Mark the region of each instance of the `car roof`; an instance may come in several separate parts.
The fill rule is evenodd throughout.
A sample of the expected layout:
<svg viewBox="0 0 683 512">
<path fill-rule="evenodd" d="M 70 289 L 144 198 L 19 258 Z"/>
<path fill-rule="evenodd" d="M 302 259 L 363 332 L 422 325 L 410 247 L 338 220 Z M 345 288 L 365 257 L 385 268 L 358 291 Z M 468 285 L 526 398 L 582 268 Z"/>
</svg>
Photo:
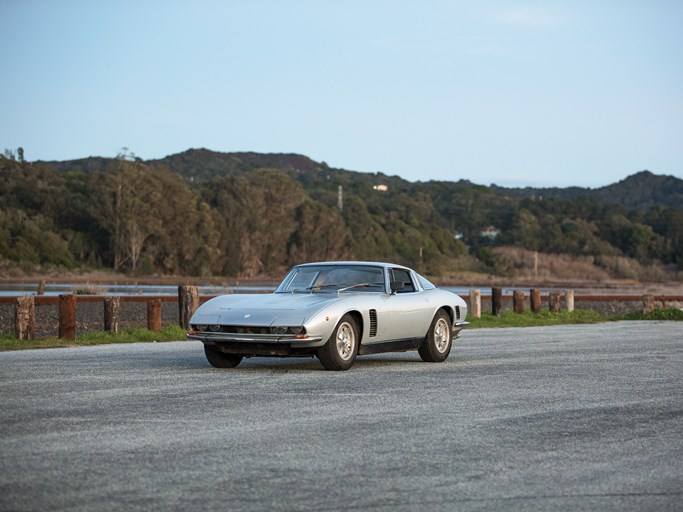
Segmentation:
<svg viewBox="0 0 683 512">
<path fill-rule="evenodd" d="M 324 265 L 360 265 L 377 266 L 384 267 L 399 268 L 403 269 L 410 270 L 408 267 L 401 265 L 385 262 L 361 261 L 326 261 L 322 262 L 312 262 L 295 265 L 297 267 L 313 266 Z"/>
</svg>

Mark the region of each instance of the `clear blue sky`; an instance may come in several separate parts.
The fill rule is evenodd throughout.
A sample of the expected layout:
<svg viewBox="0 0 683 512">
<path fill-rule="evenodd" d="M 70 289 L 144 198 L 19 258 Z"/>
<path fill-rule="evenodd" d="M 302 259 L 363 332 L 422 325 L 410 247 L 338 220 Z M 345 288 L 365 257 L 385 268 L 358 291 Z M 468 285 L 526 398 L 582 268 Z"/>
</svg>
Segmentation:
<svg viewBox="0 0 683 512">
<path fill-rule="evenodd" d="M 450 1 L 312 0 L 175 1 L 171 0 L 0 0 L 0 149 L 24 147 L 26 160 L 57 160 L 116 155 L 124 146 L 146 160 L 201 147 L 221 151 L 294 152 L 350 170 L 395 174 L 412 181 L 468 179 L 476 183 L 515 186 L 603 186 L 642 170 L 683 177 L 683 0 Z"/>
</svg>

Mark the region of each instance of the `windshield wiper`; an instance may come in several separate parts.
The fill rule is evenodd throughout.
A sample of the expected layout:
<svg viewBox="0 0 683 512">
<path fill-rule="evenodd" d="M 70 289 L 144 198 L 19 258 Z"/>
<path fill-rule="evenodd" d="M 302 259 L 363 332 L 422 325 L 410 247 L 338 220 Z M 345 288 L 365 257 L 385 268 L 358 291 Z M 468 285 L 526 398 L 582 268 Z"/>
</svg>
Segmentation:
<svg viewBox="0 0 683 512">
<path fill-rule="evenodd" d="M 379 287 L 383 287 L 383 283 L 379 283 L 375 282 L 373 283 L 359 283 L 354 285 L 339 289 L 338 292 L 342 292 L 345 291 L 355 288 L 368 288 L 372 287 L 374 288 Z"/>
<path fill-rule="evenodd" d="M 335 284 L 325 284 L 323 285 L 317 285 L 311 286 L 306 288 L 306 290 L 311 291 L 320 290 L 330 288 L 336 288 L 339 286 Z"/>
</svg>

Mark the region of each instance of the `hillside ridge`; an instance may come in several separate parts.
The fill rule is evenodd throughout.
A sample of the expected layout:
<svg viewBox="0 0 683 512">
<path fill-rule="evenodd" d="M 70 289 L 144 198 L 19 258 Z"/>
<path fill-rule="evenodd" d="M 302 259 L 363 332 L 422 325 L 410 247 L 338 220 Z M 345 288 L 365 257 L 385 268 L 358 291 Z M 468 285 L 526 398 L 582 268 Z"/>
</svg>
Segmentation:
<svg viewBox="0 0 683 512">
<path fill-rule="evenodd" d="M 362 182 L 390 181 L 404 188 L 419 190 L 431 184 L 440 183 L 462 187 L 484 187 L 497 194 L 513 198 L 574 199 L 585 197 L 610 204 L 617 204 L 630 211 L 648 209 L 658 205 L 683 210 L 683 180 L 670 175 L 658 175 L 646 169 L 630 175 L 618 182 L 597 188 L 576 186 L 562 187 L 508 187 L 479 185 L 465 179 L 455 182 L 440 180 L 410 182 L 398 176 L 388 176 L 381 173 L 369 173 L 330 167 L 324 162 L 318 162 L 305 155 L 294 153 L 225 152 L 214 151 L 204 148 L 191 148 L 185 151 L 158 159 L 136 160 L 152 167 L 161 166 L 181 175 L 190 182 L 203 183 L 219 176 L 244 174 L 259 168 L 270 168 L 282 170 L 299 181 L 306 181 L 324 172 L 328 175 L 342 176 L 348 180 Z M 116 158 L 90 157 L 76 160 L 35 162 L 51 167 L 58 172 L 74 171 L 87 173 L 104 171 Z"/>
<path fill-rule="evenodd" d="M 508 189 L 478 185 L 464 179 L 454 182 L 410 182 L 397 176 L 337 169 L 298 154 L 222 153 L 200 148 L 146 162 L 129 152 L 114 158 L 95 157 L 63 162 L 28 162 L 0 157 L 0 268 L 35 269 L 53 265 L 71 269 L 80 266 L 141 274 L 251 277 L 281 272 L 290 265 L 304 261 L 350 259 L 396 261 L 430 275 L 449 276 L 456 270 L 510 275 L 527 275 L 536 253 L 563 256 L 563 264 L 548 275 L 579 276 L 599 281 L 614 277 L 658 281 L 683 269 L 683 205 L 680 179 L 644 171 L 601 189 Z"/>
</svg>

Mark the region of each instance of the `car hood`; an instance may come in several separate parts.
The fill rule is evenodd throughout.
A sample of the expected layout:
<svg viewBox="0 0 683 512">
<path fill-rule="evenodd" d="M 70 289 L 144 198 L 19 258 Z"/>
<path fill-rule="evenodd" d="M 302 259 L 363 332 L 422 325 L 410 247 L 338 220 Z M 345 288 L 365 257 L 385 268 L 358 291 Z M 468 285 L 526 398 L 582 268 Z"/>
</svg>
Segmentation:
<svg viewBox="0 0 683 512">
<path fill-rule="evenodd" d="M 214 324 L 252 326 L 288 325 L 286 326 L 302 325 L 313 315 L 325 307 L 340 300 L 339 296 L 335 294 L 304 294 L 274 293 L 273 294 L 225 295 L 212 299 L 201 306 L 192 317 L 191 324 Z"/>
</svg>

